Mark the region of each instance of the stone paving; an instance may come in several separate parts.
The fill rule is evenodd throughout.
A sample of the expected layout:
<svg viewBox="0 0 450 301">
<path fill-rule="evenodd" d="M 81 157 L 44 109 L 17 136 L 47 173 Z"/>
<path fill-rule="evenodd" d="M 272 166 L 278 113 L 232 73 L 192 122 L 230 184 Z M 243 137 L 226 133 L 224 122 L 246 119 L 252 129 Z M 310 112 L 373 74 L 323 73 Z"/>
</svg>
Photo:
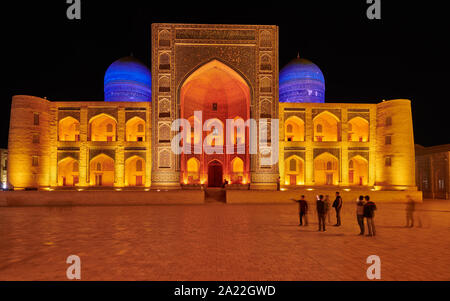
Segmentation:
<svg viewBox="0 0 450 301">
<path fill-rule="evenodd" d="M 377 237 L 358 236 L 359 231 L 356 220 L 354 203 L 344 203 L 342 227 L 327 226 L 327 232 L 317 232 L 317 220 L 313 212 L 309 216 L 311 224 L 307 227 L 298 227 L 297 204 L 273 205 L 230 205 L 218 203 L 194 205 L 100 207 L 48 207 L 0 208 L 0 280 L 66 280 L 66 258 L 73 253 L 81 257 L 82 280 L 320 280 L 366 280 L 367 257 L 374 254 L 381 257 L 381 280 L 450 280 L 450 201 L 424 201 L 421 209 L 422 227 L 405 228 L 405 204 L 379 204 L 376 219 Z M 331 224 L 336 222 L 332 211 Z"/>
</svg>

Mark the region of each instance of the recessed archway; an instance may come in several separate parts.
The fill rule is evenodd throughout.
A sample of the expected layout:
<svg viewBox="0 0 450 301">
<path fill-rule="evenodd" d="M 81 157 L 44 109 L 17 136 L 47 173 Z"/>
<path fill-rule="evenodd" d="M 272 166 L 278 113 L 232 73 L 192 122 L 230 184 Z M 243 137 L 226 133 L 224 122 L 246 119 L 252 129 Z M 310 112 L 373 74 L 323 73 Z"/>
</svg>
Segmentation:
<svg viewBox="0 0 450 301">
<path fill-rule="evenodd" d="M 89 170 L 90 172 L 90 186 L 114 186 L 115 168 L 114 160 L 110 157 L 102 153 L 93 158 L 90 162 Z"/>
<path fill-rule="evenodd" d="M 145 159 L 139 156 L 135 155 L 126 160 L 125 163 L 125 186 L 141 186 L 145 185 L 146 178 L 145 167 Z"/>
<path fill-rule="evenodd" d="M 78 160 L 75 159 L 71 157 L 66 157 L 58 162 L 58 186 L 74 186 L 78 184 L 79 182 L 79 165 Z"/>
<path fill-rule="evenodd" d="M 249 120 L 250 114 L 251 90 L 249 84 L 238 71 L 218 60 L 214 59 L 200 66 L 187 76 L 180 86 L 179 92 L 180 108 L 181 118 L 188 119 L 193 127 L 194 123 L 193 115 L 195 111 L 202 111 L 202 122 L 210 121 L 222 125 L 223 132 L 211 129 L 211 131 L 206 130 L 201 133 L 202 137 L 194 137 L 193 132 L 191 135 L 191 142 L 202 141 L 204 145 L 213 144 L 207 153 L 201 156 L 200 161 L 200 165 L 209 168 L 207 163 L 214 159 L 227 163 L 221 166 L 223 175 L 227 179 L 231 177 L 231 166 L 230 164 L 233 154 L 227 154 L 225 137 L 227 137 L 226 128 L 226 119 L 237 119 Z M 241 158 L 243 161 L 243 178 L 248 177 L 250 161 L 247 150 Z M 187 158 L 185 154 L 181 154 L 181 168 L 182 166 L 181 174 L 185 175 L 187 166 Z M 239 133 L 239 138 L 245 138 L 245 148 L 248 149 L 248 127 L 245 130 L 245 137 Z M 205 148 L 200 151 L 205 153 Z M 234 142 L 238 142 L 236 138 Z"/>
<path fill-rule="evenodd" d="M 359 155 L 355 156 L 349 160 L 349 178 L 348 176 L 349 185 L 359 185 L 363 186 L 368 185 L 368 160 L 363 157 Z"/>
<path fill-rule="evenodd" d="M 137 116 L 130 118 L 126 123 L 126 141 L 145 141 L 145 121 L 141 118 Z"/>
<path fill-rule="evenodd" d="M 339 185 L 339 162 L 338 158 L 327 152 L 324 152 L 316 157 L 314 160 L 314 180 L 316 185 Z"/>
<path fill-rule="evenodd" d="M 80 139 L 80 124 L 78 120 L 70 116 L 67 116 L 59 121 L 58 126 L 58 135 L 59 141 L 79 141 Z"/>
<path fill-rule="evenodd" d="M 284 162 L 285 166 L 284 172 L 285 174 L 284 184 L 287 185 L 303 185 L 304 183 L 304 163 L 303 159 L 295 155 L 289 156 L 291 157 L 286 158 Z"/>
<path fill-rule="evenodd" d="M 285 141 L 304 141 L 304 121 L 298 117 L 296 116 L 292 116 L 285 120 Z"/>
<path fill-rule="evenodd" d="M 185 180 L 185 184 L 192 184 L 199 183 L 200 179 L 200 162 L 197 158 L 193 157 L 192 157 L 187 161 L 186 165 L 187 175 Z"/>
<path fill-rule="evenodd" d="M 319 113 L 313 120 L 314 132 L 314 141 L 340 141 L 340 121 L 337 116 L 327 111 Z"/>
<path fill-rule="evenodd" d="M 366 142 L 368 141 L 369 133 L 369 123 L 366 119 L 359 117 L 355 117 L 348 121 L 348 141 L 353 141 Z"/>
<path fill-rule="evenodd" d="M 111 116 L 102 112 L 101 114 L 95 116 L 90 119 L 89 124 L 89 133 L 90 141 L 116 141 L 116 135 L 117 121 Z"/>
<path fill-rule="evenodd" d="M 235 157 L 231 162 L 231 175 L 230 177 L 231 183 L 238 183 L 240 184 L 245 182 L 244 175 L 244 161 L 239 157 Z"/>
</svg>

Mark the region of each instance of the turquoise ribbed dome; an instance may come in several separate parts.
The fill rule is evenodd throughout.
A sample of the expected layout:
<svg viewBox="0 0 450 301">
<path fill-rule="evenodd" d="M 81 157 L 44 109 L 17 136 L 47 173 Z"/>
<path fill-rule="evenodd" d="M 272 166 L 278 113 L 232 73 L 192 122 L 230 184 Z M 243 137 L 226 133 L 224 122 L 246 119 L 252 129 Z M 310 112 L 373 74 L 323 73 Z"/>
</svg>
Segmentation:
<svg viewBox="0 0 450 301">
<path fill-rule="evenodd" d="M 105 101 L 117 101 L 140 102 L 151 101 L 151 74 L 149 69 L 141 62 L 132 56 L 128 56 L 120 59 L 112 63 L 107 70 L 104 77 L 104 97 Z"/>
<path fill-rule="evenodd" d="M 325 100 L 325 82 L 324 77 L 319 67 L 307 59 L 300 58 L 296 58 L 282 68 L 279 74 L 279 102 L 298 103 L 323 103 Z"/>
</svg>

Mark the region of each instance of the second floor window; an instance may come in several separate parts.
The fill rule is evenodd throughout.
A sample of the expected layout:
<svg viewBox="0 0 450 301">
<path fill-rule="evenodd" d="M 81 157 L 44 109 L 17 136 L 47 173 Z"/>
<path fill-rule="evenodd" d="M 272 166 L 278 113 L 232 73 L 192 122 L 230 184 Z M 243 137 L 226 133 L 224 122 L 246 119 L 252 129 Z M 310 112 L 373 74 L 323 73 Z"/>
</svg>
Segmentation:
<svg viewBox="0 0 450 301">
<path fill-rule="evenodd" d="M 32 166 L 37 167 L 39 164 L 38 156 L 32 156 Z"/>
<path fill-rule="evenodd" d="M 392 157 L 385 157 L 385 165 L 386 167 L 390 167 L 392 165 L 391 158 Z"/>
<path fill-rule="evenodd" d="M 39 114 L 38 113 L 34 113 L 34 125 L 39 125 Z"/>
<path fill-rule="evenodd" d="M 392 141 L 390 140 L 392 140 L 390 135 L 386 136 L 385 137 L 385 143 L 386 145 L 390 145 Z"/>
</svg>

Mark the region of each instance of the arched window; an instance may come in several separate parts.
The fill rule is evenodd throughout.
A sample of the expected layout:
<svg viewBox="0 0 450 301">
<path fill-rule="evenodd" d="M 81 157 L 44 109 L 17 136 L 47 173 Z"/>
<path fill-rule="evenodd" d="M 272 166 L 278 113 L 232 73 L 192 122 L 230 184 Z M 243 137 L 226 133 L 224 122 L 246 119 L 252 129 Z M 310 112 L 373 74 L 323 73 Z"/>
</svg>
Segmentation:
<svg viewBox="0 0 450 301">
<path fill-rule="evenodd" d="M 260 63 L 260 70 L 271 70 L 271 59 L 270 55 L 266 54 L 265 54 L 261 56 Z"/>
<path fill-rule="evenodd" d="M 159 46 L 165 47 L 169 47 L 170 45 L 170 32 L 166 30 L 163 30 L 159 32 Z"/>
<path fill-rule="evenodd" d="M 349 163 L 349 168 L 352 169 L 354 168 L 354 165 L 353 160 L 350 160 Z"/>
<path fill-rule="evenodd" d="M 141 122 L 139 125 L 138 123 L 138 127 L 137 131 L 140 132 L 144 132 L 144 126 Z"/>
<path fill-rule="evenodd" d="M 112 132 L 113 130 L 113 125 L 109 123 L 108 125 L 107 123 L 107 128 L 106 126 L 107 132 Z"/>
<path fill-rule="evenodd" d="M 73 164 L 73 167 L 72 171 L 74 172 L 78 172 L 79 168 L 79 165 L 77 161 L 76 160 Z"/>
<path fill-rule="evenodd" d="M 271 92 L 271 85 L 272 87 L 271 79 L 267 77 L 265 77 L 261 79 L 260 86 L 260 92 Z"/>
<path fill-rule="evenodd" d="M 260 33 L 260 46 L 263 47 L 270 47 L 272 46 L 271 39 L 271 35 L 269 31 L 265 30 Z"/>
<path fill-rule="evenodd" d="M 321 124 L 317 124 L 316 128 L 316 132 L 318 133 L 322 133 L 322 125 Z"/>
<path fill-rule="evenodd" d="M 328 170 L 332 170 L 332 162 L 330 161 L 328 161 L 326 165 L 326 169 Z"/>
<path fill-rule="evenodd" d="M 142 160 L 137 160 L 136 163 L 136 171 L 142 171 Z"/>
<path fill-rule="evenodd" d="M 97 171 L 101 171 L 101 163 L 99 163 L 101 162 L 97 163 L 96 169 Z"/>
<path fill-rule="evenodd" d="M 387 126 L 391 126 L 392 124 L 392 117 L 388 116 L 387 118 L 386 116 L 386 123 L 385 121 L 386 125 Z"/>
<path fill-rule="evenodd" d="M 348 131 L 352 131 L 353 127 L 352 123 L 348 123 Z"/>
<path fill-rule="evenodd" d="M 290 162 L 290 171 L 296 171 L 296 167 L 297 163 L 295 159 L 291 159 Z"/>
<path fill-rule="evenodd" d="M 292 133 L 293 129 L 293 128 L 292 124 L 288 124 L 287 127 L 287 131 L 288 133 Z"/>
<path fill-rule="evenodd" d="M 165 53 L 162 53 L 159 58 L 159 69 L 162 70 L 169 70 L 170 68 L 170 58 L 169 54 Z"/>
<path fill-rule="evenodd" d="M 170 92 L 170 81 L 169 77 L 165 76 L 164 76 L 159 79 L 159 92 Z"/>
</svg>

